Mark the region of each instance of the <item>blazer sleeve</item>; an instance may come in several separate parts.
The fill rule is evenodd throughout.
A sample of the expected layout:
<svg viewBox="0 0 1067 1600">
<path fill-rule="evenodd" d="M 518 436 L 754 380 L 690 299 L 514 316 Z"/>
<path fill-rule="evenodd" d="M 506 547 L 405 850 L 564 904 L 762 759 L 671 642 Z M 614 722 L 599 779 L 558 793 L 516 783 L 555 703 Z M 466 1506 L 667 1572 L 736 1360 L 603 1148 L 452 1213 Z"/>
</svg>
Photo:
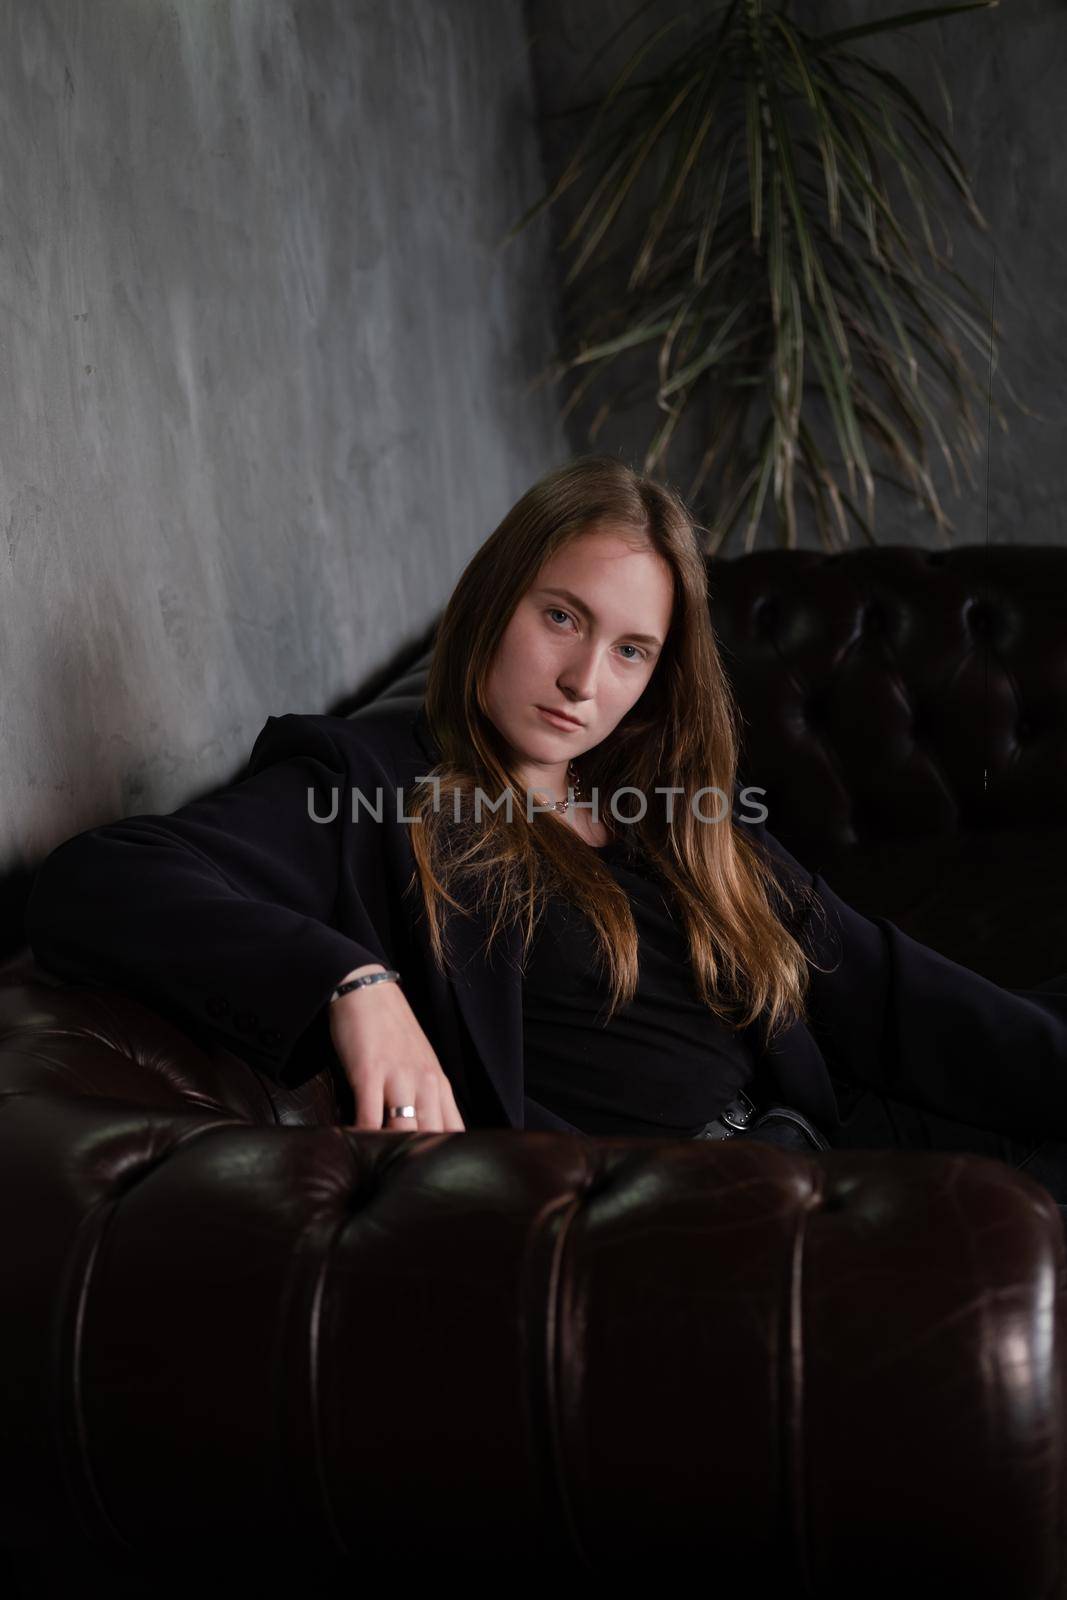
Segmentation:
<svg viewBox="0 0 1067 1600">
<path fill-rule="evenodd" d="M 821 876 L 804 868 L 761 823 L 749 829 L 788 888 L 802 884 L 814 894 L 798 924 L 811 960 L 808 1023 L 832 1073 L 927 1111 L 1016 1138 L 1067 1137 L 1067 995 L 1008 990 L 913 939 L 887 918 L 864 916 L 837 896 Z"/>
<path fill-rule="evenodd" d="M 323 1022 L 329 994 L 345 973 L 360 965 L 386 960 L 368 919 L 357 940 L 331 924 L 342 867 L 342 823 L 350 813 L 351 772 L 334 739 L 316 720 L 293 714 L 270 718 L 258 737 L 243 780 L 166 815 L 137 815 L 75 835 L 52 851 L 37 873 L 27 905 L 26 932 L 36 960 L 65 980 L 121 988 L 217 1041 L 287 1087 L 323 1067 L 300 1059 L 298 1043 L 329 1041 Z"/>
</svg>

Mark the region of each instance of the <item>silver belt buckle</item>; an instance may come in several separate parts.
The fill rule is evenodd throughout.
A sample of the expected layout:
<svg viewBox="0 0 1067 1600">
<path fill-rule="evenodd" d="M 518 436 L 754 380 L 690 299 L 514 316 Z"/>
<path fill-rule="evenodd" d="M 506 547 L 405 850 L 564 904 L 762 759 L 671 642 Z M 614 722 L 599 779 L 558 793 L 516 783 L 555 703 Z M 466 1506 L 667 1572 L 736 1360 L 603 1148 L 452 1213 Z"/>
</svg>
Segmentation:
<svg viewBox="0 0 1067 1600">
<path fill-rule="evenodd" d="M 735 1130 L 726 1126 L 722 1119 L 715 1119 L 702 1127 L 693 1137 L 702 1140 L 725 1140 L 735 1135 Z"/>
<path fill-rule="evenodd" d="M 746 1131 L 758 1114 L 758 1109 L 754 1101 L 740 1090 L 736 1097 L 720 1114 L 720 1120 L 734 1133 Z"/>
</svg>

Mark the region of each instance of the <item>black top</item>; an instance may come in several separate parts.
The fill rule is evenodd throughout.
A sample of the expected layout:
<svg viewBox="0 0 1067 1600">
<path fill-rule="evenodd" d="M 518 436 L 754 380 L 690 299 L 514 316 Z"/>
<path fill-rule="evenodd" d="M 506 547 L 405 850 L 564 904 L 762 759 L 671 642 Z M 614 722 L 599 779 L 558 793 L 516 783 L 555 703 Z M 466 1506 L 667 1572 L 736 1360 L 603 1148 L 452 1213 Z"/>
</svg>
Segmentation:
<svg viewBox="0 0 1067 1600">
<path fill-rule="evenodd" d="M 693 977 L 685 933 L 669 887 L 645 860 L 617 840 L 596 850 L 630 898 L 639 940 L 639 979 L 635 996 L 605 1027 L 610 995 L 607 977 L 594 966 L 595 935 L 585 915 L 561 898 L 550 896 L 536 929 L 525 972 L 523 995 L 524 1064 L 526 1093 L 588 1134 L 691 1136 L 721 1112 L 754 1075 L 755 1062 L 746 1039 L 717 1019 L 700 998 Z"/>
</svg>

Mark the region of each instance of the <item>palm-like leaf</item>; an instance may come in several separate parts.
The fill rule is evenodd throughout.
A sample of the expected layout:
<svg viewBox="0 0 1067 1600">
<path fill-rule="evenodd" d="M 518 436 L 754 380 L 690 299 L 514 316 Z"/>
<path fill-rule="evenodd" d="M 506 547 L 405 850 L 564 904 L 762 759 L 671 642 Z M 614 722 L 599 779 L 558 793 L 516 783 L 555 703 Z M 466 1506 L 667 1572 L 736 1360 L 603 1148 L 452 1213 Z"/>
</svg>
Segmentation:
<svg viewBox="0 0 1067 1600">
<path fill-rule="evenodd" d="M 656 341 L 655 402 L 664 415 L 646 451 L 644 471 L 662 462 L 688 404 L 710 403 L 714 426 L 689 493 L 691 499 L 709 478 L 708 549 L 719 550 L 737 525 L 750 549 L 769 510 L 785 543 L 796 544 L 798 493 L 806 495 L 822 542 L 834 549 L 856 528 L 873 541 L 877 482 L 903 485 L 919 500 L 946 538 L 951 527 L 930 472 L 931 446 L 957 489 L 961 464 L 970 481 L 983 438 L 976 420 L 993 334 L 982 301 L 951 266 L 945 194 L 973 226 L 986 227 L 951 138 L 899 76 L 855 50 L 862 39 L 997 4 L 987 0 L 903 12 L 838 32 L 814 34 L 790 19 L 786 0 L 718 0 L 701 32 L 648 83 L 633 79 L 638 67 L 685 14 L 660 26 L 632 52 L 602 100 L 580 109 L 595 113 L 559 179 L 509 231 L 510 239 L 583 177 L 593 188 L 562 244 L 578 251 L 565 279 L 565 318 L 576 335 L 551 365 L 553 378 L 582 367 L 567 412 L 619 356 L 635 362 Z M 630 267 L 607 245 L 644 171 L 656 159 L 663 173 Z M 648 381 L 626 390 L 609 385 L 589 431 L 592 439 L 618 400 L 649 392 Z M 839 460 L 831 462 L 816 437 L 812 400 L 820 400 Z M 622 27 L 649 9 L 646 0 Z"/>
</svg>

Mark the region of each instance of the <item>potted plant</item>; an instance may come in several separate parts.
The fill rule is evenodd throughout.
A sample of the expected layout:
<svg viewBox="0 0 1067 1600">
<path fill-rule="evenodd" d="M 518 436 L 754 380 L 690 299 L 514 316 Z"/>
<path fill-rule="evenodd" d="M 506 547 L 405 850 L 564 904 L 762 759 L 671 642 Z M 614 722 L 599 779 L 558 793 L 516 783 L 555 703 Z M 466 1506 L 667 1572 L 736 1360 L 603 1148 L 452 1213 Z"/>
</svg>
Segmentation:
<svg viewBox="0 0 1067 1600">
<path fill-rule="evenodd" d="M 685 409 L 699 399 L 708 418 L 706 447 L 687 497 L 705 493 L 708 550 L 716 554 L 737 526 L 749 551 L 766 515 L 785 545 L 797 544 L 798 497 L 804 495 L 826 548 L 849 541 L 851 525 L 873 542 L 877 482 L 892 481 L 919 499 L 945 540 L 951 527 L 931 473 L 931 453 L 939 453 L 958 492 L 960 464 L 972 482 L 986 427 L 995 322 L 988 301 L 952 266 L 951 213 L 982 231 L 987 227 L 951 138 L 902 78 L 855 48 L 864 40 L 997 4 L 987 0 L 903 12 L 836 31 L 816 33 L 794 21 L 788 0 L 718 0 L 693 38 L 650 81 L 630 81 L 646 56 L 689 12 L 666 21 L 634 50 L 602 100 L 563 113 L 593 115 L 563 173 L 508 233 L 509 240 L 588 173 L 592 189 L 560 246 L 578 249 L 564 280 L 564 317 L 574 334 L 541 378 L 586 369 L 566 403 L 565 416 L 598 378 L 607 375 L 606 395 L 588 432 L 592 441 L 613 405 L 651 392 L 664 417 L 647 449 L 644 471 L 660 466 Z M 648 162 L 655 195 L 638 219 L 644 230 L 629 266 L 604 248 Z M 622 394 L 610 368 L 624 352 L 648 354 L 637 385 Z"/>
</svg>

